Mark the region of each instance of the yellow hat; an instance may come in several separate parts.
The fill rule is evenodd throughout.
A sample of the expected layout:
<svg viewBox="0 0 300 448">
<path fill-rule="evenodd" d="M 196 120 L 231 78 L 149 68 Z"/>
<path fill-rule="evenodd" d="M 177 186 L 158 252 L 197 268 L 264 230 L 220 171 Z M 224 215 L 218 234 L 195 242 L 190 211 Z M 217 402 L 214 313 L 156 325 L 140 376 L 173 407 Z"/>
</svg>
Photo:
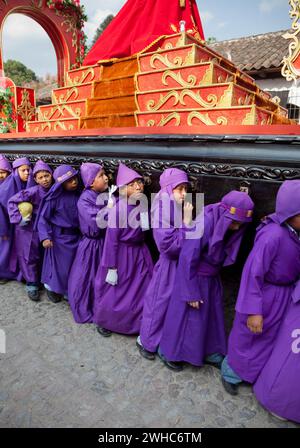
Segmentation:
<svg viewBox="0 0 300 448">
<path fill-rule="evenodd" d="M 20 213 L 22 217 L 22 218 L 26 218 L 31 216 L 33 211 L 33 207 L 31 203 L 29 202 L 22 202 L 18 204 L 18 208 Z"/>
</svg>

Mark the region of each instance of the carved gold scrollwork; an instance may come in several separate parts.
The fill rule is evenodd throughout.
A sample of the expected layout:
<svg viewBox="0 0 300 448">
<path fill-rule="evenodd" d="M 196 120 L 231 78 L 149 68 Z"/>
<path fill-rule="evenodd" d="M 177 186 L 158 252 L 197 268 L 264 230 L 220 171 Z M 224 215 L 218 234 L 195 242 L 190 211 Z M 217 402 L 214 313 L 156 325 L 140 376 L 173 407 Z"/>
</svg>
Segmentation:
<svg viewBox="0 0 300 448">
<path fill-rule="evenodd" d="M 183 65 L 183 59 L 180 57 L 179 56 L 175 57 L 173 61 L 170 61 L 168 57 L 168 55 L 164 56 L 159 54 L 155 54 L 151 57 L 150 62 L 150 66 L 154 69 L 156 69 L 157 68 L 155 64 L 156 60 L 160 62 L 164 65 L 169 68 L 174 68 L 179 67 Z"/>
<path fill-rule="evenodd" d="M 72 101 L 78 100 L 77 99 L 79 95 L 78 88 L 76 87 L 72 87 L 74 88 L 69 89 L 65 94 L 59 95 L 59 97 L 56 96 L 54 92 L 53 95 L 53 102 L 54 104 L 63 103 L 73 100 Z"/>
<path fill-rule="evenodd" d="M 35 113 L 35 108 L 31 103 L 29 96 L 29 92 L 27 90 L 23 90 L 22 93 L 22 97 L 21 104 L 17 107 L 17 112 L 25 122 L 30 120 L 34 117 Z"/>
<path fill-rule="evenodd" d="M 157 53 L 151 56 L 150 61 L 150 65 L 153 69 L 157 69 L 158 68 L 155 64 L 156 60 L 160 62 L 165 66 L 169 68 L 176 68 L 188 65 L 192 65 L 194 62 L 194 46 L 191 51 L 188 54 L 184 60 L 181 56 L 176 56 L 171 62 L 170 60 L 168 56 L 168 55 L 163 56 L 163 55 Z"/>
<path fill-rule="evenodd" d="M 55 131 L 63 129 L 61 130 L 73 130 L 74 128 L 75 127 L 71 124 L 67 126 L 65 125 L 67 124 L 57 121 L 59 122 L 55 122 L 53 126 L 53 130 Z"/>
<path fill-rule="evenodd" d="M 290 16 L 293 21 L 292 24 L 293 33 L 286 33 L 282 36 L 286 39 L 291 39 L 292 41 L 289 46 L 289 55 L 283 58 L 283 65 L 281 73 L 288 81 L 292 81 L 298 79 L 300 76 L 300 71 L 294 66 L 294 62 L 297 57 L 300 57 L 300 39 L 299 41 L 300 25 L 299 21 L 300 19 L 300 0 L 289 0 L 289 3 L 292 9 L 290 11 Z"/>
<path fill-rule="evenodd" d="M 215 123 L 211 118 L 210 118 L 208 113 L 201 113 L 196 111 L 192 111 L 188 116 L 187 123 L 189 126 L 193 126 L 193 120 L 196 119 L 200 121 L 202 123 L 206 125 L 227 125 L 228 121 L 227 117 L 222 116 L 218 117 Z"/>
<path fill-rule="evenodd" d="M 181 118 L 179 113 L 175 112 L 174 112 L 165 117 L 164 116 L 158 124 L 156 124 L 155 120 L 150 120 L 147 122 L 147 126 L 164 126 L 173 120 L 175 120 L 175 126 L 179 126 L 181 122 Z"/>
<path fill-rule="evenodd" d="M 190 74 L 187 79 L 187 81 L 185 81 L 182 77 L 181 72 L 177 73 L 174 72 L 170 70 L 169 70 L 165 72 L 164 71 L 162 78 L 162 83 L 167 86 L 168 86 L 167 78 L 171 78 L 177 82 L 180 86 L 185 87 L 193 87 L 196 85 L 197 81 L 197 77 L 193 75 Z"/>
<path fill-rule="evenodd" d="M 251 104 L 253 99 L 253 95 L 249 94 L 248 94 L 244 97 L 240 97 L 238 100 L 238 105 L 242 106 L 249 105 Z"/>
<path fill-rule="evenodd" d="M 95 76 L 95 70 L 92 68 L 89 69 L 84 71 L 81 75 L 82 76 L 73 77 L 75 78 L 71 79 L 68 73 L 67 76 L 66 80 L 67 86 L 71 86 L 70 87 L 77 85 L 80 85 L 84 83 L 91 82 L 94 80 Z"/>
<path fill-rule="evenodd" d="M 175 91 L 170 91 L 172 92 L 168 92 L 165 96 L 161 95 L 159 100 L 156 104 L 155 101 L 156 100 L 151 99 L 153 100 L 148 101 L 147 106 L 146 105 L 148 111 L 156 111 L 160 109 L 169 99 L 174 98 L 174 105 L 172 106 L 176 106 L 178 104 L 179 100 L 179 93 Z"/>
<path fill-rule="evenodd" d="M 81 116 L 81 109 L 77 107 L 73 110 L 69 105 L 64 104 L 62 105 L 58 105 L 54 107 L 53 106 L 49 112 L 40 113 L 41 120 L 51 120 L 56 113 L 57 111 L 58 113 L 58 117 L 56 118 L 60 118 L 64 117 L 64 111 L 67 111 L 71 117 L 77 118 Z"/>
<path fill-rule="evenodd" d="M 148 102 L 146 107 L 148 111 L 157 111 L 172 98 L 174 99 L 173 107 L 177 105 L 178 103 L 186 107 L 185 98 L 190 97 L 194 101 L 202 107 L 207 108 L 211 108 L 216 106 L 218 99 L 216 95 L 211 94 L 207 96 L 207 102 L 202 98 L 199 90 L 195 93 L 192 91 L 185 89 L 180 92 L 174 91 L 168 92 L 164 97 L 161 93 L 159 101 L 156 103 L 153 99 Z"/>
</svg>

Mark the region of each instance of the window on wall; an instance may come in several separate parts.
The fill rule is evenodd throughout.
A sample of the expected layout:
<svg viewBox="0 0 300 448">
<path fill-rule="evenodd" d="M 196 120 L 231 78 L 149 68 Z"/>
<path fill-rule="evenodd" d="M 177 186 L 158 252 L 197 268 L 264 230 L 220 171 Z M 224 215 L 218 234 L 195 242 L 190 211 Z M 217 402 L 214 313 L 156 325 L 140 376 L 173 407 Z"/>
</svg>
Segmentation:
<svg viewBox="0 0 300 448">
<path fill-rule="evenodd" d="M 287 103 L 289 92 L 289 90 L 271 90 L 273 91 L 265 90 L 273 96 L 271 97 L 279 97 L 280 99 L 280 105 L 283 107 L 287 107 Z"/>
<path fill-rule="evenodd" d="M 288 109 L 288 114 L 289 118 L 294 119 L 300 122 L 300 89 L 298 88 L 292 88 L 289 90 L 278 90 L 266 91 L 269 93 L 274 97 L 279 97 L 280 99 L 280 105 L 283 107 Z"/>
</svg>

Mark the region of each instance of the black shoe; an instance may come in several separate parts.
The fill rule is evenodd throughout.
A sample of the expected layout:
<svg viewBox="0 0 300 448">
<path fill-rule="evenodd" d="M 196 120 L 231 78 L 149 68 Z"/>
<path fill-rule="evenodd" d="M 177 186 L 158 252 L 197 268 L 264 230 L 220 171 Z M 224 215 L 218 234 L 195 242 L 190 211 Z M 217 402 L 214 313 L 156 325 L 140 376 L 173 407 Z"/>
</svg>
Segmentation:
<svg viewBox="0 0 300 448">
<path fill-rule="evenodd" d="M 103 336 L 104 337 L 110 337 L 112 334 L 113 333 L 109 330 L 99 326 L 97 326 L 97 332 Z"/>
<path fill-rule="evenodd" d="M 168 361 L 163 354 L 158 351 L 158 355 L 161 360 L 165 365 L 165 366 L 171 370 L 176 371 L 178 372 L 183 370 L 183 367 L 181 363 L 177 362 Z"/>
<path fill-rule="evenodd" d="M 27 292 L 29 299 L 36 302 L 40 300 L 39 291 L 37 290 L 32 290 L 34 291 L 29 291 Z"/>
<path fill-rule="evenodd" d="M 48 299 L 53 303 L 56 303 L 54 304 L 61 302 L 62 298 L 63 297 L 59 294 L 52 291 L 50 291 L 47 289 L 46 291 Z"/>
<path fill-rule="evenodd" d="M 238 394 L 238 384 L 228 383 L 222 376 L 222 382 L 223 386 L 227 393 L 228 393 L 233 396 L 239 395 Z"/>
<path fill-rule="evenodd" d="M 140 354 L 146 359 L 151 360 L 155 360 L 155 353 L 147 350 L 137 341 L 136 340 L 136 345 L 139 350 Z"/>
<path fill-rule="evenodd" d="M 7 279 L 0 279 L 0 285 L 4 285 L 10 281 Z"/>
</svg>

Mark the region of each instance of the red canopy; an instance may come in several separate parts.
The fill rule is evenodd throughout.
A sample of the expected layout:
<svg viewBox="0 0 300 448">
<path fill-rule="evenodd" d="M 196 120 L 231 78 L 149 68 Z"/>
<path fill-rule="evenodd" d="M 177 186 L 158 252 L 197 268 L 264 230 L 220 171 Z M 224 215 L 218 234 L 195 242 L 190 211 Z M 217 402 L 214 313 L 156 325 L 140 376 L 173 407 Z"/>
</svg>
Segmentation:
<svg viewBox="0 0 300 448">
<path fill-rule="evenodd" d="M 186 31 L 189 32 L 200 39 L 204 39 L 204 35 L 197 5 L 195 0 L 128 0 L 111 23 L 99 38 L 89 52 L 83 62 L 85 66 L 94 64 L 101 60 L 108 60 L 114 58 L 121 58 L 133 55 L 142 51 L 156 39 L 161 36 L 173 34 L 179 31 L 179 22 L 183 19 L 186 23 Z"/>
</svg>

